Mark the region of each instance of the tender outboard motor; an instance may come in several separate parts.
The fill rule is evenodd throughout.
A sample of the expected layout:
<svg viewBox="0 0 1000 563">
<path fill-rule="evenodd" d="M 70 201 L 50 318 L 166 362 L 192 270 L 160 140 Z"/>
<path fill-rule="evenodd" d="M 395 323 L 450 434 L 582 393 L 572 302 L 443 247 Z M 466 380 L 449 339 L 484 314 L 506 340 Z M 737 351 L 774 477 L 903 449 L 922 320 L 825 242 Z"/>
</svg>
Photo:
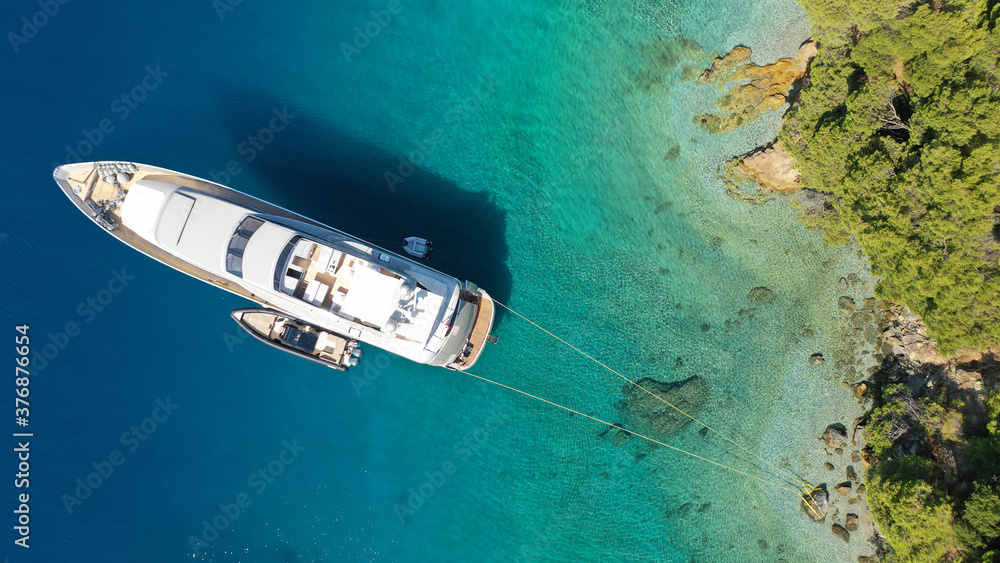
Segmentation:
<svg viewBox="0 0 1000 563">
<path fill-rule="evenodd" d="M 403 249 L 409 254 L 416 257 L 424 259 L 429 259 L 429 255 L 433 248 L 433 243 L 425 239 L 418 237 L 408 237 L 404 239 Z"/>
</svg>

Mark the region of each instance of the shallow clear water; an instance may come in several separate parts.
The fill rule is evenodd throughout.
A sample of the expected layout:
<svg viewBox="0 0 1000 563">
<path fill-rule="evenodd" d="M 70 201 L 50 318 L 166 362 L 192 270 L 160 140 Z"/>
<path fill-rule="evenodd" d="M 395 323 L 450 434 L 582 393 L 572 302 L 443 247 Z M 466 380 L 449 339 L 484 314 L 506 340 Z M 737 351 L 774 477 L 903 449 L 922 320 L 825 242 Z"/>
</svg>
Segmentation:
<svg viewBox="0 0 1000 563">
<path fill-rule="evenodd" d="M 800 514 L 794 494 L 665 449 L 598 440 L 601 425 L 462 375 L 420 366 L 371 350 L 351 378 L 284 356 L 239 335 L 227 312 L 243 302 L 131 252 L 76 214 L 50 180 L 50 171 L 107 119 L 114 126 L 85 157 L 146 162 L 216 179 L 386 246 L 414 233 L 436 241 L 434 267 L 479 283 L 500 300 L 633 378 L 675 381 L 699 374 L 710 384 L 709 401 L 697 416 L 774 464 L 789 458 L 791 469 L 816 482 L 815 439 L 830 422 L 851 421 L 858 411 L 830 367 L 809 368 L 807 355 L 836 346 L 835 281 L 866 269 L 851 248 L 831 249 L 798 225 L 784 200 L 755 208 L 727 199 L 714 172 L 719 163 L 774 138 L 778 115 L 731 134 L 711 137 L 690 122 L 719 96 L 714 87 L 680 81 L 684 65 L 702 66 L 739 43 L 753 48 L 757 63 L 792 55 L 809 30 L 794 1 L 716 2 L 469 3 L 403 1 L 387 23 L 381 1 L 286 7 L 245 2 L 219 16 L 208 1 L 180 8 L 66 6 L 28 43 L 0 55 L 17 80 L 5 81 L 1 170 L 7 179 L 3 214 L 4 320 L 30 323 L 39 351 L 72 321 L 82 327 L 33 379 L 33 547 L 22 560 L 50 560 L 61 552 L 82 561 L 191 559 L 191 535 L 209 539 L 196 558 L 209 561 L 364 560 L 840 561 L 866 551 L 857 539 L 848 547 Z M 472 371 L 611 421 L 624 383 L 509 314 L 502 314 L 494 332 L 501 339 Z M 733 446 L 688 427 L 669 443 L 771 481 L 777 471 L 748 465 Z M 64 498 L 116 449 L 125 461 L 69 514 Z M 168 396 L 179 407 L 133 450 L 122 438 Z M 249 478 L 295 441 L 305 449 L 269 483 Z M 135 277 L 98 312 L 86 299 L 101 299 L 116 270 Z M 243 142 L 273 121 L 277 111 L 288 122 L 252 154 Z M 115 98 L 134 91 L 157 64 L 161 71 L 126 116 Z M 776 291 L 774 303 L 749 303 L 745 295 L 757 285 Z M 243 493 L 250 502 L 233 517 L 220 518 Z M 37 6 L 21 1 L 11 13 L 33 14 Z M 216 519 L 226 524 L 215 538 L 205 524 Z M 356 26 L 374 37 L 355 41 Z M 679 158 L 665 158 L 676 142 Z"/>
</svg>

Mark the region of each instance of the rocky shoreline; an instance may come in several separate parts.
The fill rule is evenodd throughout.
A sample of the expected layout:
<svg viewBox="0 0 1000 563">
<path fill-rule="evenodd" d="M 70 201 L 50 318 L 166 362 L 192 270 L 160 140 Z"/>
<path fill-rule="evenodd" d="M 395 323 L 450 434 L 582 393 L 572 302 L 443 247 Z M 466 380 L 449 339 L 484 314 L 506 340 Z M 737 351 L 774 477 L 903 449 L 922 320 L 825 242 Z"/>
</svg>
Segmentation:
<svg viewBox="0 0 1000 563">
<path fill-rule="evenodd" d="M 914 455 L 933 460 L 937 474 L 937 486 L 958 499 L 968 495 L 971 479 L 968 448 L 961 437 L 988 422 L 988 397 L 1000 390 L 1000 343 L 985 351 L 964 348 L 952 357 L 941 354 L 935 341 L 928 337 L 926 325 L 905 307 L 864 297 L 861 304 L 846 291 L 858 283 L 857 275 L 840 279 L 837 308 L 844 317 L 839 336 L 840 347 L 829 354 L 841 383 L 850 386 L 866 413 L 849 429 L 842 423 L 830 424 L 819 439 L 828 459 L 824 463 L 834 484 L 830 492 L 825 482 L 803 496 L 802 511 L 812 520 L 825 523 L 829 517 L 831 533 L 848 543 L 853 533 L 866 532 L 875 555 L 858 557 L 859 563 L 871 562 L 885 555 L 887 545 L 866 497 L 866 481 L 877 476 L 878 463 L 885 463 L 884 443 L 879 444 L 880 458 L 867 443 L 870 439 L 883 440 L 886 421 L 878 417 L 879 407 L 890 401 L 903 401 L 911 412 L 890 421 L 889 459 L 897 461 Z M 711 133 L 725 133 L 780 107 L 797 103 L 794 91 L 808 80 L 809 63 L 817 50 L 814 42 L 806 41 L 795 59 L 784 59 L 762 67 L 749 63 L 750 50 L 740 46 L 719 60 L 699 78 L 699 83 L 716 83 L 721 88 L 728 80 L 751 80 L 734 88 L 716 104 L 728 113 L 698 115 L 693 120 Z M 777 140 L 722 165 L 718 174 L 731 198 L 755 205 L 801 190 L 799 200 L 807 218 L 831 212 L 823 194 L 804 189 L 793 158 Z M 934 420 L 941 420 L 937 433 L 927 433 L 919 401 L 932 398 L 935 405 L 948 405 Z M 806 359 L 812 367 L 825 364 L 829 355 L 819 350 Z M 941 440 L 942 434 L 956 439 Z M 844 472 L 834 479 L 835 470 Z"/>
</svg>

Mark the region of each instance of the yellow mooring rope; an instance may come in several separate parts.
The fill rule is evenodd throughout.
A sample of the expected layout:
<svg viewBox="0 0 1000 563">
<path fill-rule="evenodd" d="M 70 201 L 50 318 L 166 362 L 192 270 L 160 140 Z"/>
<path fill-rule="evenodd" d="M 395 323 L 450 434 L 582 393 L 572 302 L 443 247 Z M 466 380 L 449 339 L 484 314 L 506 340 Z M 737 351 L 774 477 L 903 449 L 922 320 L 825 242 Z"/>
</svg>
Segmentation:
<svg viewBox="0 0 1000 563">
<path fill-rule="evenodd" d="M 758 454 L 751 451 L 707 424 L 659 396 L 630 378 L 597 359 L 521 314 L 505 304 L 493 299 L 495 303 L 581 355 L 655 398 L 676 411 L 702 426 L 766 465 L 781 472 L 781 468 L 769 462 Z M 626 431 L 646 439 L 704 460 L 773 485 L 780 486 L 770 482 L 707 459 L 626 430 Z M 804 482 L 789 470 L 784 469 L 809 495 L 814 490 L 813 486 Z M 570 409 L 516 389 L 475 375 L 475 377 L 497 384 L 565 409 Z M 779 486 L 784 489 L 791 490 L 786 487 Z"/>
<path fill-rule="evenodd" d="M 794 493 L 799 494 L 796 490 L 737 469 L 732 467 L 709 459 L 636 432 L 627 429 L 619 425 L 611 423 L 601 419 L 516 388 L 472 373 L 468 371 L 454 371 L 510 390 L 570 412 L 623 431 L 641 438 L 653 443 L 687 455 L 762 482 Z"/>
</svg>

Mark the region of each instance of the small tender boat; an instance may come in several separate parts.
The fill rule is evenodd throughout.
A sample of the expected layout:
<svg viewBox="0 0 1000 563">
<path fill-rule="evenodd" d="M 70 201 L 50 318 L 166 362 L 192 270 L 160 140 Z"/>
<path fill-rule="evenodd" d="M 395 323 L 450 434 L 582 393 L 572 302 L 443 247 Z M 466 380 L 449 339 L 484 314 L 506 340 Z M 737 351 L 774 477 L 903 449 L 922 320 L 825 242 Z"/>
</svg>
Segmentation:
<svg viewBox="0 0 1000 563">
<path fill-rule="evenodd" d="M 358 341 L 323 329 L 275 310 L 259 308 L 247 308 L 232 311 L 232 316 L 243 329 L 260 341 L 278 349 L 327 366 L 340 371 L 347 371 L 350 366 L 357 365 L 362 354 L 361 348 L 357 347 Z"/>
<path fill-rule="evenodd" d="M 424 238 L 416 237 L 408 237 L 404 239 L 403 247 L 404 251 L 413 256 L 424 259 L 429 259 L 430 252 L 433 251 L 433 243 Z"/>
</svg>

